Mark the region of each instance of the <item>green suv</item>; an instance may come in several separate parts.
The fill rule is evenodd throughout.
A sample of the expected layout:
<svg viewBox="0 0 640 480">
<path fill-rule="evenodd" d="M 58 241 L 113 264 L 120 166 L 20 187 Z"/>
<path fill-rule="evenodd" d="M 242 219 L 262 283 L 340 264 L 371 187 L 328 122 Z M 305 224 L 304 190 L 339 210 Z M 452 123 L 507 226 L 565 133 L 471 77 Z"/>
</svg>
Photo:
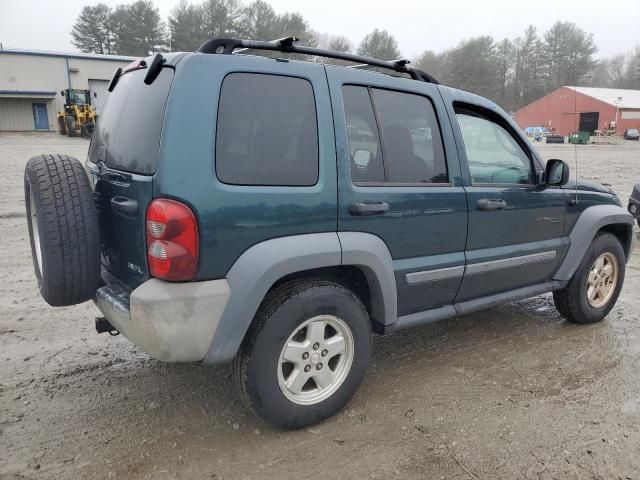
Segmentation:
<svg viewBox="0 0 640 480">
<path fill-rule="evenodd" d="M 618 299 L 631 246 L 633 220 L 608 187 L 570 180 L 568 165 L 559 159 L 544 163 L 508 115 L 490 100 L 442 85 L 402 60 L 391 62 L 301 46 L 292 37 L 272 42 L 212 39 L 195 52 L 160 55 L 136 62 L 113 76 L 108 101 L 92 138 L 86 165 L 62 154 L 31 158 L 25 171 L 25 193 L 35 271 L 43 298 L 54 307 L 94 300 L 102 315 L 96 319 L 97 330 L 123 334 L 151 356 L 165 362 L 231 363 L 239 393 L 260 417 L 281 428 L 301 428 L 335 414 L 349 401 L 363 379 L 371 358 L 372 333 L 385 334 L 552 291 L 558 311 L 571 322 L 592 323 L 604 318 Z M 313 55 L 357 64 L 356 68 L 304 61 Z M 250 55 L 263 50 L 280 59 Z"/>
</svg>

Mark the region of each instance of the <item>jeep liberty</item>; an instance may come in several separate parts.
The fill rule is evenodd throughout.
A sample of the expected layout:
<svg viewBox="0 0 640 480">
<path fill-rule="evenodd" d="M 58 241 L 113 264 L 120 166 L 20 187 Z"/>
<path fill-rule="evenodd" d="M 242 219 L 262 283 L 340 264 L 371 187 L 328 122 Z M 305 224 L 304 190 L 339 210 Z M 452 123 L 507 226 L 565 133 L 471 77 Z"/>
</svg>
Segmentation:
<svg viewBox="0 0 640 480">
<path fill-rule="evenodd" d="M 385 61 L 297 45 L 294 37 L 268 42 L 212 38 L 196 52 L 164 54 L 135 62 L 114 75 L 106 105 L 93 135 L 85 165 L 67 155 L 44 155 L 30 159 L 25 170 L 25 198 L 34 267 L 42 296 L 52 306 L 74 305 L 92 299 L 103 314 L 95 320 L 98 331 L 120 332 L 155 359 L 167 362 L 232 363 L 233 377 L 242 398 L 261 418 L 282 429 L 300 428 L 334 415 L 349 401 L 362 381 L 370 361 L 373 332 L 380 335 L 551 292 L 559 313 L 571 322 L 590 323 L 602 320 L 614 306 L 624 281 L 625 265 L 631 251 L 633 219 L 610 188 L 569 178 L 569 166 L 561 160 L 543 161 L 509 116 L 491 100 L 444 86 L 403 60 Z M 313 55 L 358 64 L 357 68 L 306 61 Z M 259 50 L 281 58 L 293 53 L 298 60 L 254 55 Z"/>
</svg>

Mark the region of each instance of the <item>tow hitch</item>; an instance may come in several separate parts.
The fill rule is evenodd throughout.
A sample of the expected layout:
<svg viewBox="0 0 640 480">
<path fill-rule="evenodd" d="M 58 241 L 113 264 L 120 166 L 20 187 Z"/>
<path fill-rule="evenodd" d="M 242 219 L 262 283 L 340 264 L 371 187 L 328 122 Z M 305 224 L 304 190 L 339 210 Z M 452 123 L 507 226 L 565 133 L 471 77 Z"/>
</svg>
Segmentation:
<svg viewBox="0 0 640 480">
<path fill-rule="evenodd" d="M 106 332 L 112 336 L 116 336 L 120 334 L 120 332 L 112 326 L 108 320 L 104 317 L 95 317 L 95 327 L 98 334 Z"/>
</svg>

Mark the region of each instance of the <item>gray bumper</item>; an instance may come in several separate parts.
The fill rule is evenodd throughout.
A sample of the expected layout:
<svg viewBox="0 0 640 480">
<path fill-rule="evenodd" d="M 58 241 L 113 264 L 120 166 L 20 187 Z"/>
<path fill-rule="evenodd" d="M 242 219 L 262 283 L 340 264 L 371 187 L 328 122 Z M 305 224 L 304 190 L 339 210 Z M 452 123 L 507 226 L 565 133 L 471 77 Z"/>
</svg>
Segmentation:
<svg viewBox="0 0 640 480">
<path fill-rule="evenodd" d="M 110 323 L 126 337 L 144 351 L 156 359 L 167 362 L 191 362 L 203 360 L 209 349 L 230 295 L 230 288 L 226 279 L 187 283 L 171 283 L 156 279 L 151 279 L 141 285 L 129 294 L 113 284 L 100 288 L 96 293 L 95 303 Z"/>
</svg>

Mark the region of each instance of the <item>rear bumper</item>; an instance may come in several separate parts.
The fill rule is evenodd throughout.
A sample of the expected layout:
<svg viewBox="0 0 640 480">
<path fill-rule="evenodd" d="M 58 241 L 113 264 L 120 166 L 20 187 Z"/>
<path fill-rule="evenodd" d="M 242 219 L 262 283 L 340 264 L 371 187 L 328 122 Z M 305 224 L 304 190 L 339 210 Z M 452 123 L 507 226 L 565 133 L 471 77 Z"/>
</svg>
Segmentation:
<svg viewBox="0 0 640 480">
<path fill-rule="evenodd" d="M 230 288 L 226 279 L 187 283 L 172 283 L 152 278 L 130 292 L 114 283 L 102 287 L 96 292 L 95 303 L 110 323 L 126 337 L 144 351 L 158 360 L 169 362 L 191 362 L 204 360 L 209 349 L 230 295 Z"/>
</svg>

